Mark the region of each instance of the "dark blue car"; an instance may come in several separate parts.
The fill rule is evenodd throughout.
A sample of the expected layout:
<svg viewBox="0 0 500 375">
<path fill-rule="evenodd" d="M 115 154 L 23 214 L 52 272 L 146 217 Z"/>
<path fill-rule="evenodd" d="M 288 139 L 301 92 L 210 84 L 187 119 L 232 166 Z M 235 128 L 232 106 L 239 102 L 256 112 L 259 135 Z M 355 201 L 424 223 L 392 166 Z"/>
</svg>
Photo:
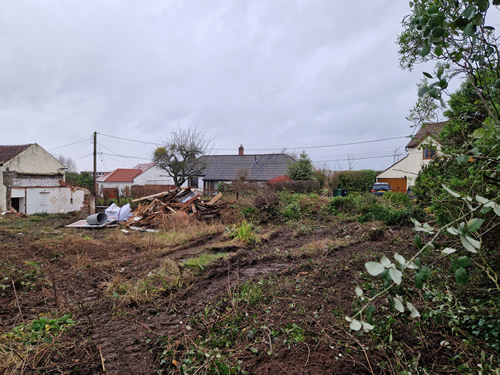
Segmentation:
<svg viewBox="0 0 500 375">
<path fill-rule="evenodd" d="M 377 196 L 381 196 L 386 192 L 391 191 L 391 187 L 392 188 L 388 183 L 381 182 L 377 182 L 373 184 L 371 191 L 371 193 Z"/>
</svg>

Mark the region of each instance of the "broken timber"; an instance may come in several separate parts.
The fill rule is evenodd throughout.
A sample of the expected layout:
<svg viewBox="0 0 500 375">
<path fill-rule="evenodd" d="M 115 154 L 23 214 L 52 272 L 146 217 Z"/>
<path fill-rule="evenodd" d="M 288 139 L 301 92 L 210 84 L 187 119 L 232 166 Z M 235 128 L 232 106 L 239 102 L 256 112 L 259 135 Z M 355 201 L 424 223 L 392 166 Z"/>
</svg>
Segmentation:
<svg viewBox="0 0 500 375">
<path fill-rule="evenodd" d="M 182 189 L 178 188 L 177 189 L 147 196 L 133 200 L 132 202 L 140 202 L 137 208 L 134 212 L 134 216 L 127 221 L 126 225 L 129 227 L 133 226 L 143 228 L 156 228 L 161 225 L 163 221 L 173 215 L 178 214 L 193 216 L 199 219 L 206 220 L 210 220 L 219 217 L 221 214 L 232 202 L 216 204 L 222 196 L 222 192 L 218 194 L 209 201 L 200 200 L 200 195 L 189 188 Z"/>
</svg>

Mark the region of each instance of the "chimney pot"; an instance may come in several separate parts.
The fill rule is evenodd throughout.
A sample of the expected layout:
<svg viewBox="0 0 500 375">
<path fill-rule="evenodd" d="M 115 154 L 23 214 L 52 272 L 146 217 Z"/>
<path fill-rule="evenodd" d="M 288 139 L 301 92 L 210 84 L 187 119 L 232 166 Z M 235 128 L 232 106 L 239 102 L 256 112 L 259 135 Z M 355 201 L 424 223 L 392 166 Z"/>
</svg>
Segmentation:
<svg viewBox="0 0 500 375">
<path fill-rule="evenodd" d="M 242 144 L 239 146 L 238 153 L 239 151 L 239 155 L 244 155 L 244 148 Z"/>
</svg>

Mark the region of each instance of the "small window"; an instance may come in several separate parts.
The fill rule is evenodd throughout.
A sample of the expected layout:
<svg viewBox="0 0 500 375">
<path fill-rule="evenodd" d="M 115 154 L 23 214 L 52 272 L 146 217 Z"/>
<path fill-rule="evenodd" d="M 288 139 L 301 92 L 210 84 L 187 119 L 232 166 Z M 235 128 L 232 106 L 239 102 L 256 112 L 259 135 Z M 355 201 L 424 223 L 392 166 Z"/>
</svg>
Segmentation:
<svg viewBox="0 0 500 375">
<path fill-rule="evenodd" d="M 188 181 L 188 185 L 193 188 L 197 188 L 199 187 L 198 184 L 198 177 L 196 176 L 194 177 L 189 177 Z"/>
<path fill-rule="evenodd" d="M 436 153 L 436 148 L 430 147 L 425 147 L 423 150 L 423 159 L 431 159 L 435 157 Z"/>
</svg>

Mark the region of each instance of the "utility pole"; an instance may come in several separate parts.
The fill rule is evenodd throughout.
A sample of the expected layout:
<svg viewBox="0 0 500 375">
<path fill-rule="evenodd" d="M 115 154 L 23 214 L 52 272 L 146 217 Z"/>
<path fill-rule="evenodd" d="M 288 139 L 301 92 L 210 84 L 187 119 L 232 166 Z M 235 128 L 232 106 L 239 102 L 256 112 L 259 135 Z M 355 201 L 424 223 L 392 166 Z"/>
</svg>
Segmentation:
<svg viewBox="0 0 500 375">
<path fill-rule="evenodd" d="M 98 195 L 97 187 L 97 183 L 96 179 L 97 175 L 97 133 L 95 130 L 94 135 L 94 141 L 93 160 L 93 180 L 94 186 L 93 184 L 94 192 L 94 196 L 97 200 L 97 193 Z"/>
</svg>

